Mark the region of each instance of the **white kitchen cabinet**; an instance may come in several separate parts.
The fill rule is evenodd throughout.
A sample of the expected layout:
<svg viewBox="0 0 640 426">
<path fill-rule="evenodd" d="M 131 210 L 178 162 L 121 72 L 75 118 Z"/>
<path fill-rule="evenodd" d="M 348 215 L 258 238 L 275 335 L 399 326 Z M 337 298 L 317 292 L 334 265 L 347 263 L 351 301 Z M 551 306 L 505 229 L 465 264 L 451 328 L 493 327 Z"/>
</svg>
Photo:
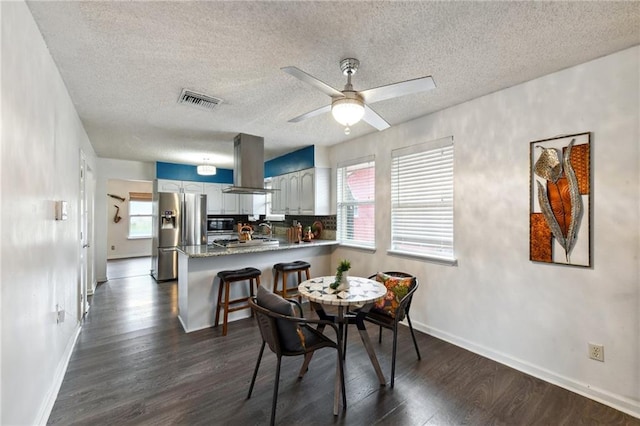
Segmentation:
<svg viewBox="0 0 640 426">
<path fill-rule="evenodd" d="M 221 184 L 213 183 L 204 183 L 204 192 L 207 197 L 207 214 L 222 214 L 223 209 L 222 190 L 223 186 Z"/>
<path fill-rule="evenodd" d="M 240 213 L 248 215 L 266 215 L 266 194 L 242 194 L 239 196 L 240 202 Z"/>
<path fill-rule="evenodd" d="M 207 214 L 213 215 L 218 214 L 240 214 L 240 202 L 238 194 L 230 194 L 222 192 L 224 188 L 229 186 L 229 184 L 209 183 L 204 183 L 204 192 L 207 196 Z"/>
<path fill-rule="evenodd" d="M 240 195 L 231 193 L 223 193 L 223 214 L 240 214 Z M 223 185 L 223 187 L 230 186 L 228 185 Z"/>
<path fill-rule="evenodd" d="M 182 188 L 184 193 L 188 193 L 203 194 L 204 192 L 204 182 L 184 181 L 182 183 Z"/>
<path fill-rule="evenodd" d="M 272 204 L 271 213 L 278 214 L 287 214 L 288 200 L 289 174 L 284 174 L 272 178 L 272 189 L 274 189 L 272 196 Z"/>
<path fill-rule="evenodd" d="M 294 172 L 289 174 L 288 175 L 287 205 L 287 213 L 292 215 L 296 215 L 300 214 L 300 176 L 300 172 Z"/>
<path fill-rule="evenodd" d="M 312 168 L 290 173 L 272 178 L 272 184 L 274 189 L 280 189 L 272 195 L 272 213 L 277 214 L 302 215 L 326 215 L 330 214 L 330 169 L 316 168 Z"/>
<path fill-rule="evenodd" d="M 180 193 L 182 188 L 182 181 L 172 180 L 161 179 L 157 179 L 157 192 L 161 192 Z"/>
<path fill-rule="evenodd" d="M 204 193 L 204 186 L 203 182 L 185 181 L 162 179 L 157 179 L 157 192 L 186 193 L 193 193 L 200 194 Z"/>
</svg>

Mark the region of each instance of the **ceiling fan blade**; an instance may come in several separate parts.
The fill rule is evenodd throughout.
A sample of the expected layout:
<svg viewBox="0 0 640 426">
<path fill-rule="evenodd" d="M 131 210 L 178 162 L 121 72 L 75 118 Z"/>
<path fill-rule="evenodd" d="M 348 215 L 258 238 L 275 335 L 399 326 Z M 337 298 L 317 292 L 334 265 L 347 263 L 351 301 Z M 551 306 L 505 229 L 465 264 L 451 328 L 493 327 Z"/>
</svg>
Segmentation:
<svg viewBox="0 0 640 426">
<path fill-rule="evenodd" d="M 367 103 L 372 103 L 420 92 L 430 90 L 436 87 L 434 81 L 431 76 L 424 77 L 415 79 L 378 87 L 359 92 L 359 93 Z"/>
<path fill-rule="evenodd" d="M 341 97 L 345 96 L 341 92 L 298 68 L 293 66 L 290 66 L 281 68 L 281 70 L 318 89 L 324 93 L 332 97 Z"/>
<path fill-rule="evenodd" d="M 374 127 L 380 131 L 384 130 L 390 127 L 390 124 L 385 120 L 377 113 L 367 105 L 365 103 L 364 107 L 365 111 L 362 119 L 370 125 Z"/>
<path fill-rule="evenodd" d="M 316 116 L 330 111 L 331 109 L 331 105 L 327 105 L 312 111 L 306 113 L 289 120 L 289 122 L 297 122 Z"/>
</svg>

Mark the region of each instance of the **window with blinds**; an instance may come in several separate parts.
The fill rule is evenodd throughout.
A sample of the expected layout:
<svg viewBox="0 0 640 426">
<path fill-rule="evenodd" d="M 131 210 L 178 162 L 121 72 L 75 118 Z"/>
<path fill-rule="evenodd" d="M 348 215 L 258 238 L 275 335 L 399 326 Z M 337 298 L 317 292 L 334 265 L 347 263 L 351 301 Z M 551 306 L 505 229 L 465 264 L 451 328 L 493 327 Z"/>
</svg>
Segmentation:
<svg viewBox="0 0 640 426">
<path fill-rule="evenodd" d="M 339 163 L 337 169 L 337 239 L 340 243 L 362 247 L 375 248 L 375 161 L 373 156 L 347 162 Z"/>
<path fill-rule="evenodd" d="M 426 143 L 412 146 L 392 151 L 391 182 L 391 203 L 392 251 L 454 262 L 454 209 L 453 196 L 454 192 L 453 179 L 454 155 L 453 136 Z"/>
<path fill-rule="evenodd" d="M 152 238 L 152 193 L 130 192 L 129 195 L 129 239 L 144 238 Z"/>
</svg>

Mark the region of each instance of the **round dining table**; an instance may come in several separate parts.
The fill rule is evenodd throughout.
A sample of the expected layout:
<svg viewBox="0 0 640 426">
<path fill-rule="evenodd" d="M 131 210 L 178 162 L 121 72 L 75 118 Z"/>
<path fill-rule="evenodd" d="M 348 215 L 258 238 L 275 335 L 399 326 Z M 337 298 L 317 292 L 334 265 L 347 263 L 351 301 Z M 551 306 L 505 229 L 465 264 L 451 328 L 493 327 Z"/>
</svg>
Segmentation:
<svg viewBox="0 0 640 426">
<path fill-rule="evenodd" d="M 364 318 L 373 305 L 387 294 L 387 288 L 381 283 L 367 278 L 352 276 L 347 277 L 348 289 L 333 289 L 329 286 L 335 281 L 335 276 L 323 276 L 301 282 L 298 287 L 299 294 L 308 299 L 311 303 L 313 308 L 321 319 L 331 320 L 339 324 L 338 343 L 346 347 L 346 341 L 343 342 L 344 328 L 349 323 L 356 322 L 361 339 L 377 375 L 381 386 L 385 386 L 386 382 L 364 324 Z M 337 315 L 330 315 L 325 312 L 324 306 L 337 306 Z M 350 307 L 357 307 L 357 314 L 347 316 Z M 307 367 L 309 362 L 305 361 L 303 368 Z"/>
</svg>

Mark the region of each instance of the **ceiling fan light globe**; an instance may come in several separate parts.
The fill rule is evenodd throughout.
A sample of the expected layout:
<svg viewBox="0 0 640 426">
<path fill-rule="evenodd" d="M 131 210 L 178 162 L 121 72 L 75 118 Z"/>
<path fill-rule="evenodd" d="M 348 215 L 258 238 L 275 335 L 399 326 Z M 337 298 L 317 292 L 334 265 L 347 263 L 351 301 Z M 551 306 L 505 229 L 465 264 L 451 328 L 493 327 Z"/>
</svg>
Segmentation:
<svg viewBox="0 0 640 426">
<path fill-rule="evenodd" d="M 216 166 L 203 164 L 204 165 L 198 165 L 197 168 L 197 174 L 199 175 L 208 176 L 215 175 L 217 172 Z"/>
<path fill-rule="evenodd" d="M 364 114 L 364 105 L 359 99 L 347 98 L 341 98 L 343 99 L 338 99 L 333 102 L 331 110 L 333 116 L 336 121 L 344 126 L 350 126 L 360 121 Z"/>
</svg>

